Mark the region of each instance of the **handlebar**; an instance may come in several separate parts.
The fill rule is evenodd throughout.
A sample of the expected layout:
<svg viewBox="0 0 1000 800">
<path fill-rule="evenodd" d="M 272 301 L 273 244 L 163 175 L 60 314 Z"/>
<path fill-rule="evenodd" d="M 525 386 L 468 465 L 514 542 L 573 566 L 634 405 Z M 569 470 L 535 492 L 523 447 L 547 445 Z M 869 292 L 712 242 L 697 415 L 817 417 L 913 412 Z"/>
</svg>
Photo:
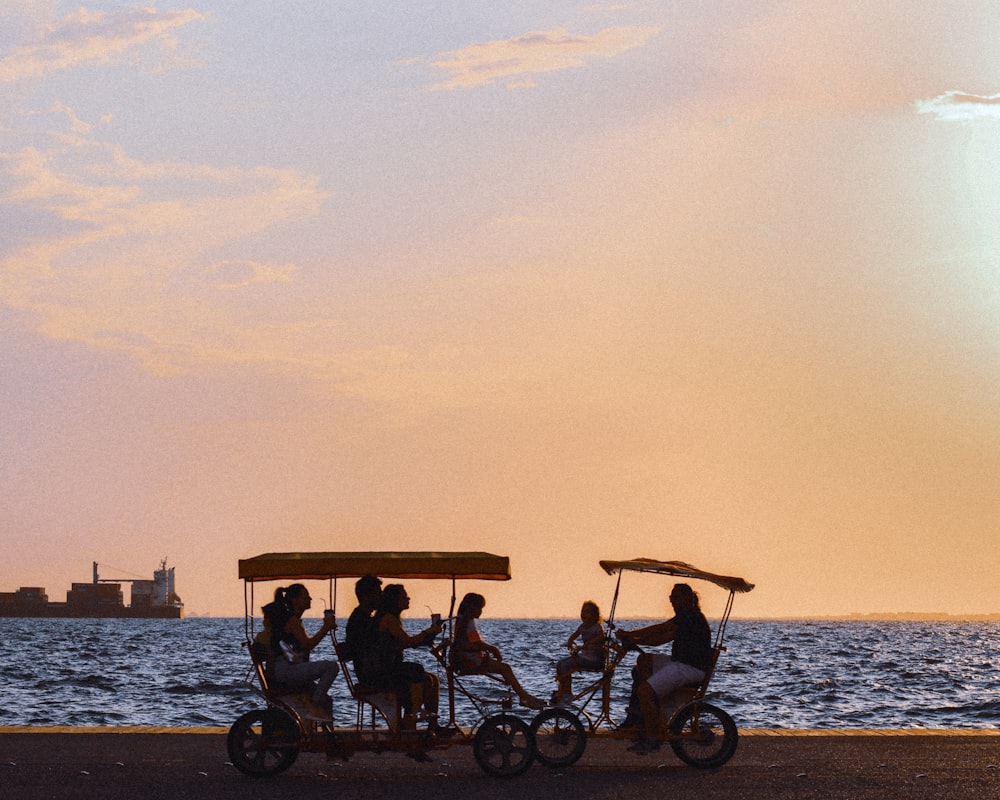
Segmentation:
<svg viewBox="0 0 1000 800">
<path fill-rule="evenodd" d="M 636 652 L 641 654 L 645 652 L 641 647 L 628 637 L 625 637 L 617 640 L 617 644 L 621 647 L 624 652 Z"/>
</svg>

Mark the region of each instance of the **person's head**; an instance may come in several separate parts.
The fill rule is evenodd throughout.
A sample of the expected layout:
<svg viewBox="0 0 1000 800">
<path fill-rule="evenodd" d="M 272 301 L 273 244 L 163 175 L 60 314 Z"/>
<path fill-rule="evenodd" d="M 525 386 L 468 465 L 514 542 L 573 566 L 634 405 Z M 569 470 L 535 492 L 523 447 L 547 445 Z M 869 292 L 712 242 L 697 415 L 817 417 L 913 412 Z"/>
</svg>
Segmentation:
<svg viewBox="0 0 1000 800">
<path fill-rule="evenodd" d="M 301 616 L 312 604 L 312 599 L 309 595 L 309 590 L 300 583 L 294 583 L 290 586 L 280 586 L 274 590 L 274 602 L 264 607 L 266 615 L 269 609 L 273 615 L 286 616 Z"/>
<path fill-rule="evenodd" d="M 598 605 L 593 601 L 587 600 L 582 605 L 580 615 L 581 621 L 587 624 L 594 624 L 601 621 L 601 615 Z"/>
<path fill-rule="evenodd" d="M 379 614 L 390 614 L 398 616 L 402 611 L 409 607 L 409 597 L 403 584 L 391 584 L 383 588 L 377 609 Z"/>
<path fill-rule="evenodd" d="M 458 607 L 458 615 L 476 617 L 480 615 L 485 606 L 486 602 L 483 595 L 476 593 L 467 593 L 463 598 Z"/>
<path fill-rule="evenodd" d="M 670 602 L 675 609 L 688 609 L 692 608 L 697 609 L 699 606 L 699 599 L 697 593 L 687 584 L 683 583 L 679 583 L 674 585 L 670 595 Z"/>
<path fill-rule="evenodd" d="M 355 585 L 355 592 L 358 602 L 374 608 L 377 605 L 382 592 L 382 580 L 373 575 L 365 575 L 358 579 Z"/>
<path fill-rule="evenodd" d="M 288 603 L 292 610 L 296 614 L 301 614 L 312 606 L 312 597 L 309 596 L 309 590 L 300 583 L 294 583 L 285 590 L 285 595 L 288 599 Z"/>
</svg>

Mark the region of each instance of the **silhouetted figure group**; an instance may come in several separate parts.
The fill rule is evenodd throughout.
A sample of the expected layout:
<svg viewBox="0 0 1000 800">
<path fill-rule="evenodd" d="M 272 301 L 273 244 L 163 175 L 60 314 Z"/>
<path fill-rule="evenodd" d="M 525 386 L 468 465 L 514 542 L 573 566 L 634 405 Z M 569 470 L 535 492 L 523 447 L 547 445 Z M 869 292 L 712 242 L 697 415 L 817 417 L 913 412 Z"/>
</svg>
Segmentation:
<svg viewBox="0 0 1000 800">
<path fill-rule="evenodd" d="M 429 627 L 410 635 L 403 626 L 402 616 L 411 603 L 403 584 L 383 585 L 378 576 L 365 575 L 354 584 L 358 604 L 349 617 L 340 653 L 343 661 L 352 663 L 358 684 L 366 689 L 394 692 L 401 710 L 400 724 L 403 729 L 414 729 L 418 720 L 426 720 L 429 730 L 438 729 L 439 679 L 417 662 L 404 660 L 405 650 L 433 645 L 443 628 L 435 614 Z M 653 646 L 672 642 L 672 655 L 641 653 L 633 670 L 633 687 L 626 727 L 636 727 L 641 735 L 632 749 L 641 754 L 659 748 L 660 702 L 677 688 L 702 682 L 712 665 L 711 629 L 699 606 L 698 596 L 688 584 L 675 584 L 669 597 L 675 614 L 670 620 L 629 631 L 618 629 L 614 635 L 624 643 Z M 311 596 L 302 583 L 276 589 L 274 601 L 264 606 L 264 629 L 256 641 L 266 649 L 270 679 L 284 691 L 309 691 L 309 718 L 332 721 L 332 705 L 328 692 L 340 669 L 336 660 L 310 660 L 311 651 L 336 625 L 333 612 L 328 610 L 318 631 L 310 637 L 302 623 L 302 614 L 311 607 Z M 524 689 L 498 647 L 484 640 L 476 626 L 487 602 L 481 594 L 467 593 L 457 609 L 448 665 L 458 674 L 493 674 L 514 690 L 522 706 L 541 710 L 547 703 Z M 597 604 L 586 600 L 580 611 L 581 622 L 566 641 L 571 655 L 556 661 L 557 689 L 550 700 L 554 706 L 573 702 L 572 675 L 579 670 L 599 671 L 604 668 L 607 636 Z"/>
</svg>

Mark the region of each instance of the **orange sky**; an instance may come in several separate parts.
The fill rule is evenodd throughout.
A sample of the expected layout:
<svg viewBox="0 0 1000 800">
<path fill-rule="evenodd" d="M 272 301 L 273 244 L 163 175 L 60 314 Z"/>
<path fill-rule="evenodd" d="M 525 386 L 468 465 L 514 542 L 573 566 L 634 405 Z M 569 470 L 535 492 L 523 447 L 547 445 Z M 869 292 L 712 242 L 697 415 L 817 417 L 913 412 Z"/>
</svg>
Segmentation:
<svg viewBox="0 0 1000 800">
<path fill-rule="evenodd" d="M 1000 60 L 993 40 L 1000 14 L 994 2 L 885 2 L 857 9 L 837 3 L 555 4 L 498 6 L 380 4 L 378 10 L 205 3 L 178 10 L 16 1 L 0 12 L 0 370 L 0 529 L 7 544 L 0 590 L 42 584 L 56 600 L 98 560 L 104 576 L 147 576 L 166 555 L 190 614 L 242 614 L 237 559 L 275 550 L 398 549 L 483 550 L 511 556 L 514 581 L 487 585 L 488 615 L 574 615 L 587 597 L 608 606 L 614 586 L 596 565 L 599 558 L 680 559 L 757 584 L 735 607 L 744 616 L 907 611 L 997 613 L 1000 420 Z M 649 577 L 624 599 L 623 613 L 664 612 L 667 587 Z M 444 586 L 414 588 L 414 611 L 443 604 Z"/>
</svg>

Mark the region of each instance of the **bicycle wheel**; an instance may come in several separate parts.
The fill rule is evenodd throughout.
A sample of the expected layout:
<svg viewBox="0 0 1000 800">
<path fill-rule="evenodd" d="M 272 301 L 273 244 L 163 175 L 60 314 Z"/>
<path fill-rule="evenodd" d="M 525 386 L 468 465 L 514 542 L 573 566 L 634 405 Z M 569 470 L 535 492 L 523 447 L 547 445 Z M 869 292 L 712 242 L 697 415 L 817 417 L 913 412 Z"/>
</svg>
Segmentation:
<svg viewBox="0 0 1000 800">
<path fill-rule="evenodd" d="M 534 741 L 528 724 L 519 718 L 511 715 L 501 713 L 490 717 L 483 721 L 473 738 L 473 750 L 476 761 L 485 772 L 496 777 L 513 777 L 521 774 L 529 768 L 533 762 L 535 755 Z"/>
<path fill-rule="evenodd" d="M 587 737 L 585 726 L 576 714 L 564 708 L 550 708 L 544 710 L 535 717 L 530 726 L 530 730 L 535 742 L 535 754 L 540 763 L 551 768 L 566 767 L 576 762 L 582 755 L 586 747 Z"/>
<path fill-rule="evenodd" d="M 738 744 L 738 732 L 736 724 L 726 712 L 710 704 L 695 700 L 678 710 L 670 722 L 671 746 L 676 755 L 687 764 L 700 768 L 710 768 L 722 766 L 734 755 Z"/>
<path fill-rule="evenodd" d="M 299 751 L 298 745 L 299 735 L 298 726 L 292 717 L 280 709 L 269 708 L 245 713 L 232 724 L 227 737 L 227 751 L 231 762 L 240 771 L 252 777 L 264 777 L 278 774 L 292 765 L 298 757 Z"/>
</svg>

